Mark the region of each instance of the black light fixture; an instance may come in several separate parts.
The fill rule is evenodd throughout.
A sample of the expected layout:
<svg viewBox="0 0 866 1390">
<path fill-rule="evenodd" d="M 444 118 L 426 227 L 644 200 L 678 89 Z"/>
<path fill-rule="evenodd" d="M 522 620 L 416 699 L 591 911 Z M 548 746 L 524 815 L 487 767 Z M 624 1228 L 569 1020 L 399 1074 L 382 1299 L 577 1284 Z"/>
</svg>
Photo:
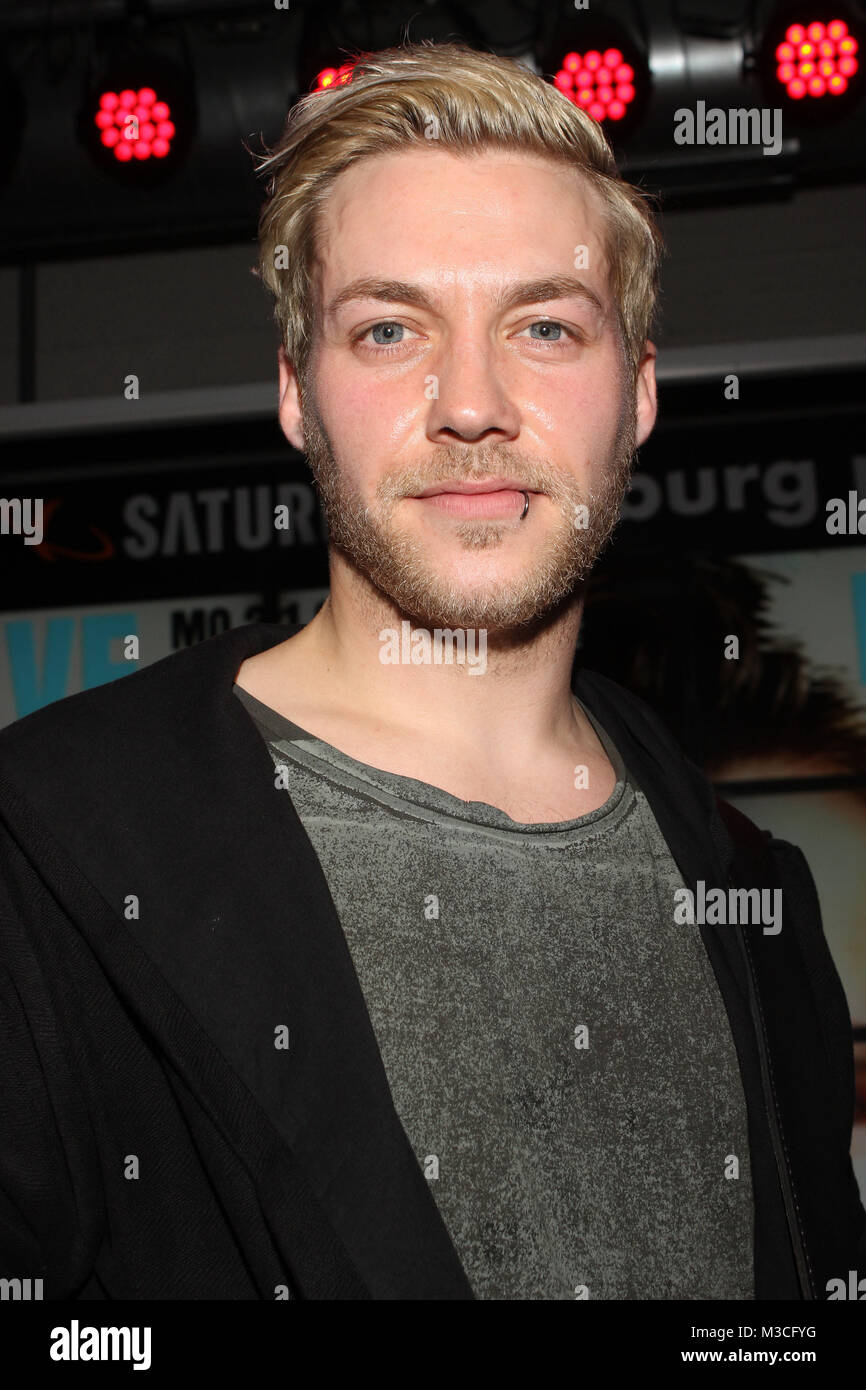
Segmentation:
<svg viewBox="0 0 866 1390">
<path fill-rule="evenodd" d="M 183 162 L 194 141 L 197 122 L 194 74 L 174 34 L 159 36 L 143 29 L 138 37 L 105 41 L 98 54 L 91 55 L 77 122 L 77 136 L 95 164 L 107 174 L 123 181 L 127 186 L 147 188 L 168 180 Z"/>
<path fill-rule="evenodd" d="M 592 10 L 576 11 L 572 5 L 561 5 L 544 28 L 537 56 L 539 71 L 571 101 L 603 125 L 610 138 L 618 142 L 626 138 L 642 119 L 651 92 L 651 78 L 646 49 L 636 26 L 630 27 L 613 15 Z"/>
<path fill-rule="evenodd" d="M 785 122 L 797 129 L 813 128 L 849 117 L 863 99 L 866 88 L 863 53 L 866 31 L 862 12 L 845 3 L 816 3 L 812 0 L 792 0 L 774 9 L 767 19 L 762 38 L 759 67 L 764 92 L 769 103 L 782 109 Z"/>
</svg>

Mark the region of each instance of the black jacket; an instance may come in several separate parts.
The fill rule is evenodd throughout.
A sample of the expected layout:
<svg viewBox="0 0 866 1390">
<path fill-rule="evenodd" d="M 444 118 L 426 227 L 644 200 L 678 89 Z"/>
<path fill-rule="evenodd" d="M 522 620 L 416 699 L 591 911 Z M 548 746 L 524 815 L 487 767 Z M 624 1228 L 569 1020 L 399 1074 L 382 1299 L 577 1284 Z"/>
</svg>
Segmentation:
<svg viewBox="0 0 866 1390">
<path fill-rule="evenodd" d="M 0 731 L 0 1275 L 44 1279 L 45 1298 L 211 1299 L 336 1298 L 467 1299 L 471 1289 L 392 1102 L 368 1013 L 321 867 L 286 791 L 275 788 L 270 753 L 231 687 L 242 660 L 291 636 L 297 628 L 252 623 L 178 652 L 135 674 L 50 705 Z M 866 1222 L 849 1157 L 853 1104 L 853 1056 L 847 1004 L 823 935 L 814 881 L 798 848 L 770 838 L 723 802 L 644 703 L 601 675 L 576 668 L 574 690 L 611 736 L 647 797 L 687 884 L 783 887 L 783 928 L 775 937 L 753 926 L 700 928 L 729 1015 L 747 1101 L 755 1215 L 756 1294 L 760 1298 L 826 1298 L 827 1280 L 866 1269 Z M 274 1030 L 284 1023 L 291 1030 L 289 1051 L 274 1048 Z"/>
</svg>

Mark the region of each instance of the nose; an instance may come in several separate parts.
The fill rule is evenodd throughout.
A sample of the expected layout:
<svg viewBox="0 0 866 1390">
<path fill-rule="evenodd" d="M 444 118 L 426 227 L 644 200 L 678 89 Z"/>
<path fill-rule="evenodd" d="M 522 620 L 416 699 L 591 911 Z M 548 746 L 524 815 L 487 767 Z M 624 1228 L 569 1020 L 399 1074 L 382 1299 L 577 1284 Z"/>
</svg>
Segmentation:
<svg viewBox="0 0 866 1390">
<path fill-rule="evenodd" d="M 492 442 L 516 439 L 520 427 L 519 412 L 506 383 L 504 366 L 488 337 L 478 332 L 452 341 L 433 370 L 435 390 L 432 396 L 427 425 L 427 437 L 434 442 L 452 442 L 456 439 L 466 443 Z"/>
</svg>

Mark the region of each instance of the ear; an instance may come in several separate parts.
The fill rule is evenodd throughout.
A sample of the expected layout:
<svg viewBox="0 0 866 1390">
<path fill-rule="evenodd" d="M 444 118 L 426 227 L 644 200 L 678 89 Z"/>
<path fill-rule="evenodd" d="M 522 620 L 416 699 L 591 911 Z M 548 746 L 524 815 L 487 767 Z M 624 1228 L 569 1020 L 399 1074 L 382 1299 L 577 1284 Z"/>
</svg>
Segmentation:
<svg viewBox="0 0 866 1390">
<path fill-rule="evenodd" d="M 636 408 L 637 414 L 636 447 L 642 445 L 652 432 L 657 418 L 657 399 L 655 369 L 657 350 L 654 344 L 647 339 L 644 353 L 639 365 L 636 383 Z"/>
<path fill-rule="evenodd" d="M 279 399 L 278 416 L 280 426 L 287 440 L 300 452 L 304 452 L 304 442 L 303 423 L 297 375 L 293 365 L 288 358 L 282 343 L 278 350 L 279 390 Z"/>
</svg>

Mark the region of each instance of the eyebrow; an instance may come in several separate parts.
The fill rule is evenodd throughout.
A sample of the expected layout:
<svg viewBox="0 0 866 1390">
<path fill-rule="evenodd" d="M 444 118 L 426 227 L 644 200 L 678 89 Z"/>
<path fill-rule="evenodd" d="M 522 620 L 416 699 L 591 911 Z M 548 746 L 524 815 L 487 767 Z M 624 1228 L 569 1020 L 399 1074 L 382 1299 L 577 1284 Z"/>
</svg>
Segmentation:
<svg viewBox="0 0 866 1390">
<path fill-rule="evenodd" d="M 494 307 L 501 312 L 524 305 L 569 298 L 582 298 L 601 314 L 605 315 L 605 307 L 598 295 L 580 279 L 566 274 L 554 275 L 518 282 L 501 290 L 495 297 Z M 327 306 L 326 315 L 331 316 L 346 304 L 357 299 L 372 299 L 385 302 L 409 304 L 431 312 L 436 312 L 436 306 L 427 293 L 419 286 L 398 280 L 362 277 L 352 281 L 336 294 Z"/>
</svg>

